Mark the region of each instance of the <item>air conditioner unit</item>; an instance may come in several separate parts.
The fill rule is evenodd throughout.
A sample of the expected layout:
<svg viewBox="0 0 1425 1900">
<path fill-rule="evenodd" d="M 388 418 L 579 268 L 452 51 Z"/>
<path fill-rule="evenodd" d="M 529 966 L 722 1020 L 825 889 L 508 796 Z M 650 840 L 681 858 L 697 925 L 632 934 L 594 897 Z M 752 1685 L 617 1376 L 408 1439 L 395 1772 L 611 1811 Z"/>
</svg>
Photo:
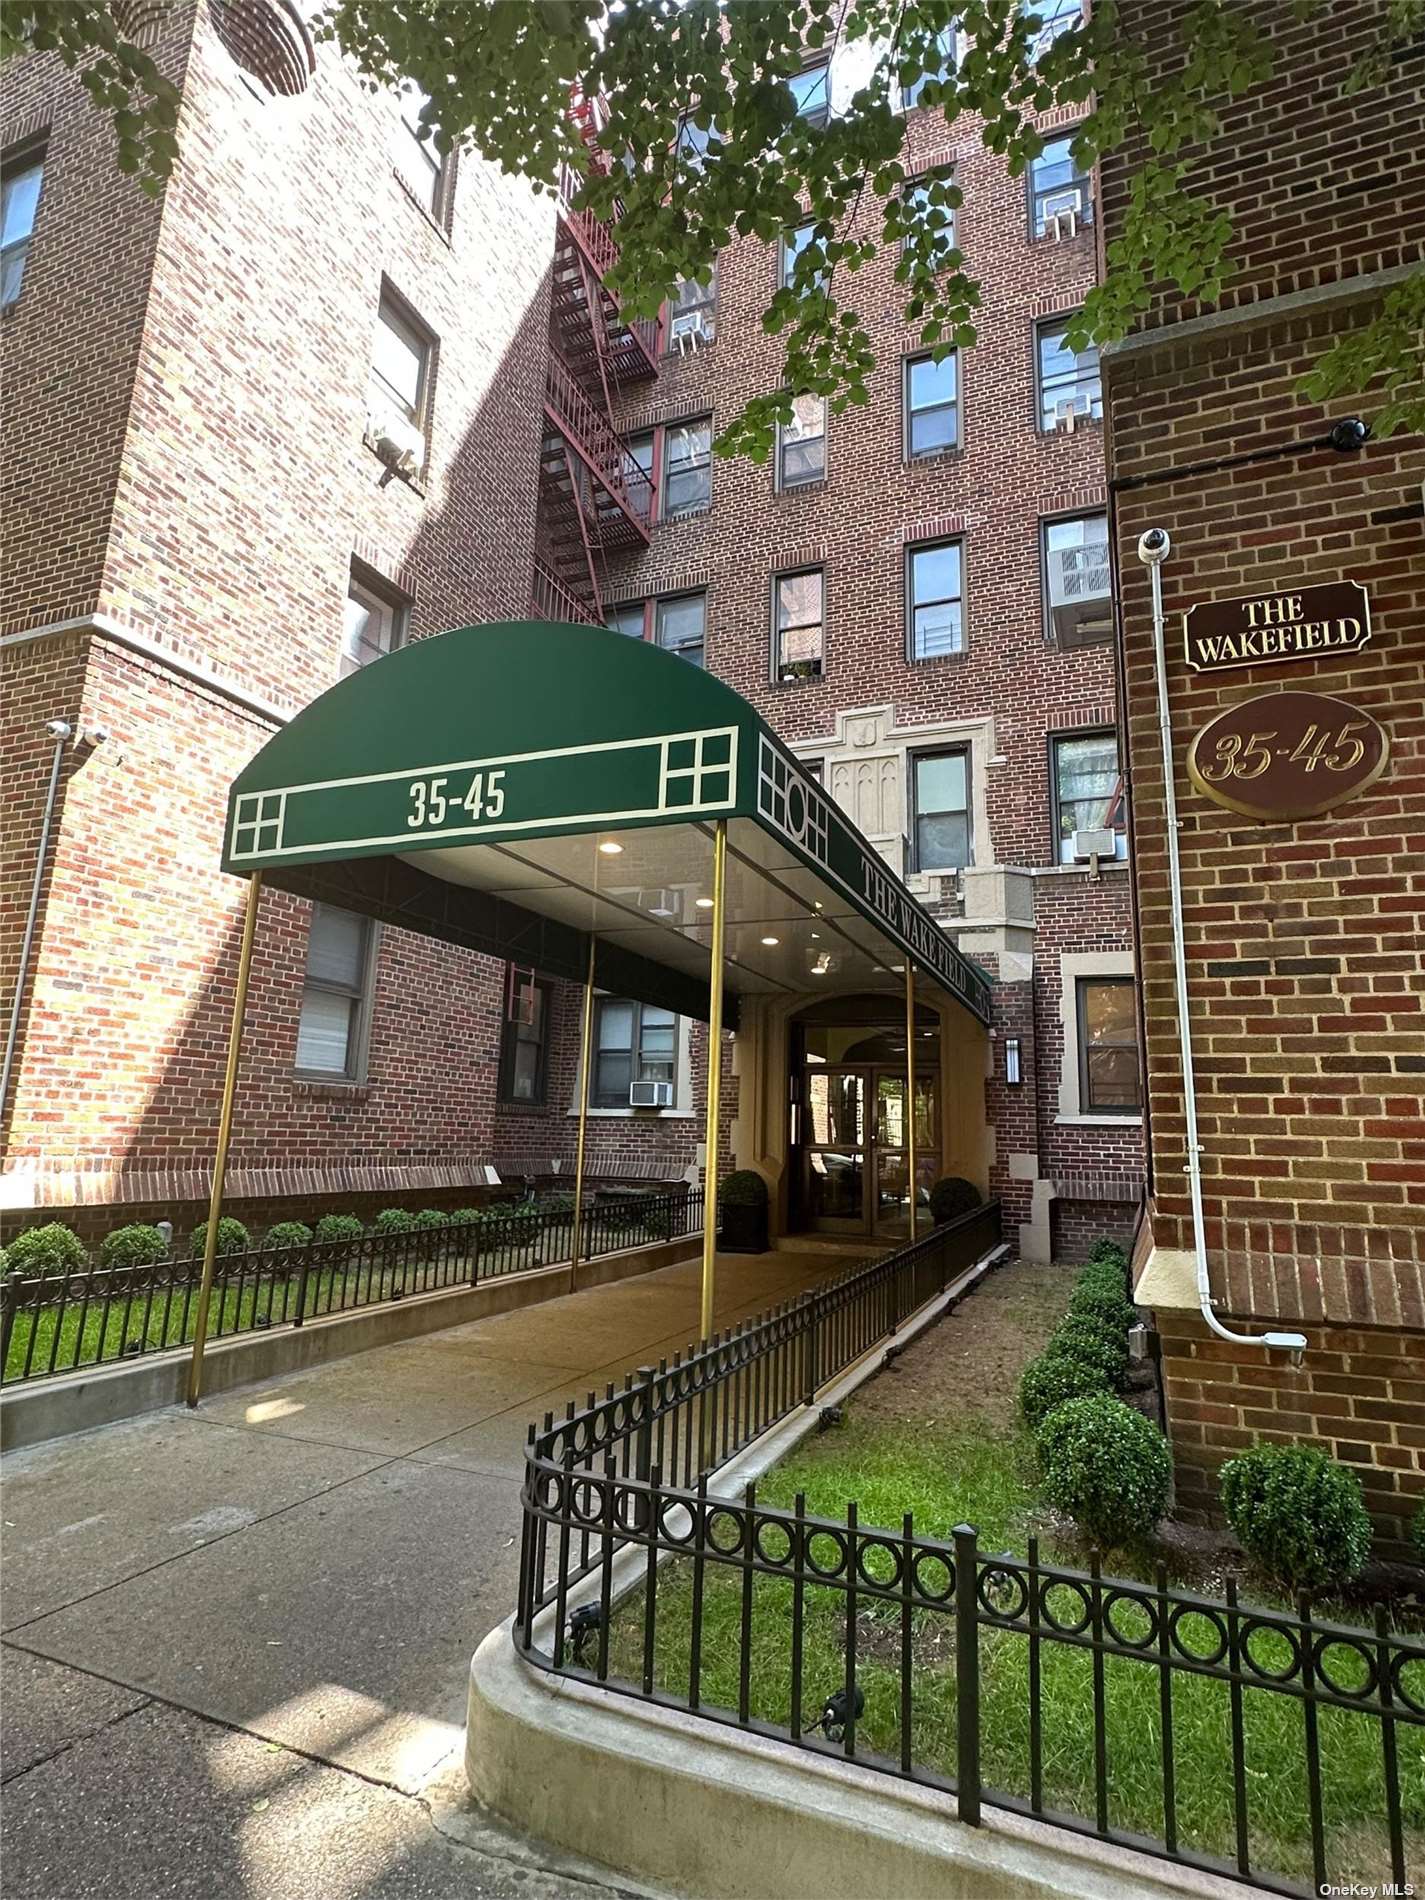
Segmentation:
<svg viewBox="0 0 1425 1900">
<path fill-rule="evenodd" d="M 1073 849 L 1075 862 L 1087 862 L 1094 859 L 1113 860 L 1116 854 L 1116 835 L 1111 829 L 1078 830 L 1073 833 Z"/>
<path fill-rule="evenodd" d="M 700 308 L 675 315 L 670 322 L 670 340 L 681 355 L 696 350 L 701 344 L 712 340 L 713 331 L 707 312 Z"/>
<path fill-rule="evenodd" d="M 1046 563 L 1051 622 L 1057 642 L 1065 649 L 1112 637 L 1112 619 L 1109 556 L 1107 543 L 1093 543 L 1083 546 L 1048 550 Z"/>
<path fill-rule="evenodd" d="M 368 411 L 366 422 L 366 438 L 386 467 L 388 474 L 409 477 L 418 474 L 424 458 L 425 444 L 423 431 L 407 418 L 387 409 L 374 408 Z"/>
<path fill-rule="evenodd" d="M 673 1083 L 665 1081 L 637 1081 L 630 1084 L 629 1097 L 630 1106 L 636 1108 L 670 1108 L 673 1102 Z"/>
<path fill-rule="evenodd" d="M 1042 210 L 1046 235 L 1056 240 L 1075 237 L 1084 209 L 1083 189 L 1076 186 L 1046 196 L 1043 201 Z"/>
</svg>

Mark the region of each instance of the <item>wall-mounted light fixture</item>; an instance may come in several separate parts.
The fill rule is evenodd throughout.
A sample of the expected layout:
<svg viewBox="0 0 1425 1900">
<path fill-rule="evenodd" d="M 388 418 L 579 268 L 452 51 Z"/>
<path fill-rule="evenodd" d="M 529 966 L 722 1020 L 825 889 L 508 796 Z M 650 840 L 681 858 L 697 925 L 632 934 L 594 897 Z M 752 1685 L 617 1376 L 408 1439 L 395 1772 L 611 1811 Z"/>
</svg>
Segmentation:
<svg viewBox="0 0 1425 1900">
<path fill-rule="evenodd" d="M 1016 1086 L 1022 1084 L 1021 1053 L 1021 1040 L 1017 1037 L 1006 1038 L 1004 1047 L 1005 1059 L 1005 1081 L 1007 1085 Z"/>
</svg>

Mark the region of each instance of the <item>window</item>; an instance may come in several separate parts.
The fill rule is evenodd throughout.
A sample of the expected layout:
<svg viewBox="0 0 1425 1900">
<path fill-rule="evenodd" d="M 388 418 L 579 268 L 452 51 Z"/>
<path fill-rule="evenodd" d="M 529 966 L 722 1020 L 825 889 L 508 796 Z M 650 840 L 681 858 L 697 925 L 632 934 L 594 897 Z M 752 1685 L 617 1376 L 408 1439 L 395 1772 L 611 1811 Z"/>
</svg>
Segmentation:
<svg viewBox="0 0 1425 1900">
<path fill-rule="evenodd" d="M 1113 630 L 1107 516 L 1102 512 L 1045 522 L 1042 529 L 1043 574 L 1047 637 L 1068 649 L 1111 639 Z"/>
<path fill-rule="evenodd" d="M 16 159 L 7 167 L 0 188 L 0 289 L 0 309 L 8 309 L 18 300 L 36 217 L 43 176 L 43 155 L 32 153 Z"/>
<path fill-rule="evenodd" d="M 904 435 L 907 459 L 912 460 L 941 454 L 958 446 L 958 355 L 953 353 L 936 363 L 931 355 L 908 358 L 905 367 L 904 406 Z"/>
<path fill-rule="evenodd" d="M 596 1003 L 594 1076 L 590 1105 L 597 1108 L 629 1108 L 629 1089 L 634 1081 L 659 1081 L 675 1085 L 678 1021 L 671 1011 L 623 999 L 599 998 Z"/>
<path fill-rule="evenodd" d="M 823 668 L 824 622 L 824 589 L 822 569 L 776 576 L 773 585 L 773 677 L 776 682 L 820 678 Z"/>
<path fill-rule="evenodd" d="M 936 270 L 947 263 L 956 246 L 956 220 L 954 206 L 945 202 L 942 194 L 953 186 L 949 178 L 927 179 L 908 185 L 903 196 L 907 221 L 932 232 L 934 238 L 930 248 L 930 262 Z M 937 194 L 938 201 L 932 199 L 932 192 Z"/>
<path fill-rule="evenodd" d="M 824 61 L 807 67 L 788 81 L 793 96 L 797 116 L 814 126 L 825 126 L 829 117 L 829 63 Z"/>
<path fill-rule="evenodd" d="M 814 394 L 804 394 L 793 398 L 791 423 L 778 426 L 777 485 L 781 490 L 821 481 L 825 475 L 825 448 L 826 412 L 824 398 Z"/>
<path fill-rule="evenodd" d="M 645 609 L 643 601 L 610 607 L 606 613 L 606 624 L 610 629 L 630 637 L 643 639 L 645 631 Z"/>
<path fill-rule="evenodd" d="M 711 341 L 716 333 L 717 273 L 715 263 L 708 283 L 702 285 L 694 279 L 678 279 L 675 294 L 668 306 L 668 344 L 675 349 L 681 336 L 695 333 L 706 341 Z"/>
<path fill-rule="evenodd" d="M 903 104 L 907 110 L 919 105 L 925 86 L 930 83 L 941 84 L 955 73 L 956 65 L 956 47 L 957 29 L 953 25 L 944 29 L 937 35 L 934 43 L 938 58 L 927 61 L 929 69 L 923 72 L 903 90 Z"/>
<path fill-rule="evenodd" d="M 655 636 L 657 644 L 699 666 L 704 664 L 705 619 L 706 597 L 702 592 L 655 601 Z"/>
<path fill-rule="evenodd" d="M 1050 431 L 1074 418 L 1102 418 L 1102 394 L 1098 349 L 1094 346 L 1076 354 L 1066 347 L 1069 319 L 1060 318 L 1038 327 L 1036 337 L 1040 426 Z"/>
<path fill-rule="evenodd" d="M 923 660 L 960 652 L 964 648 L 962 558 L 962 545 L 956 540 L 906 550 L 909 633 L 908 656 L 911 660 Z"/>
<path fill-rule="evenodd" d="M 383 295 L 380 306 L 368 394 L 368 432 L 374 436 L 389 435 L 419 463 L 424 461 L 424 441 L 431 349 L 430 339 L 415 327 L 388 296 Z"/>
<path fill-rule="evenodd" d="M 346 603 L 339 676 L 343 678 L 392 651 L 403 642 L 408 612 L 405 605 L 383 595 L 353 573 L 349 581 Z"/>
<path fill-rule="evenodd" d="M 780 285 L 785 288 L 794 288 L 797 257 L 815 241 L 816 222 L 808 222 L 783 237 L 780 250 Z M 821 289 L 825 281 L 825 272 L 819 268 L 809 289 Z"/>
<path fill-rule="evenodd" d="M 1056 217 L 1063 223 L 1071 214 L 1077 225 L 1091 224 L 1093 216 L 1092 185 L 1090 176 L 1079 168 L 1072 157 L 1071 149 L 1076 133 L 1071 133 L 1047 143 L 1038 156 L 1031 160 L 1029 171 L 1032 236 L 1042 237 L 1052 228 Z"/>
<path fill-rule="evenodd" d="M 312 909 L 296 1051 L 297 1070 L 323 1076 L 358 1079 L 363 1061 L 366 1021 L 370 990 L 372 923 L 362 916 L 318 903 Z"/>
<path fill-rule="evenodd" d="M 824 783 L 824 759 L 819 757 L 813 758 L 802 758 L 800 762 L 803 770 L 818 786 Z"/>
<path fill-rule="evenodd" d="M 948 872 L 958 870 L 970 862 L 970 821 L 968 799 L 968 752 L 962 748 L 912 755 L 913 865 L 917 872 Z"/>
<path fill-rule="evenodd" d="M 1114 835 L 1113 857 L 1123 861 L 1127 856 L 1126 816 L 1117 735 L 1112 730 L 1057 738 L 1053 742 L 1053 784 L 1055 828 L 1058 862 L 1069 864 L 1076 863 L 1075 832 L 1111 831 Z"/>
<path fill-rule="evenodd" d="M 1030 64 L 1036 63 L 1060 35 L 1079 26 L 1083 16 L 1083 0 L 1021 0 L 1021 13 L 1027 16 L 1037 16 L 1038 25 L 1031 29 L 1028 56 Z"/>
<path fill-rule="evenodd" d="M 701 128 L 695 122 L 692 114 L 683 114 L 679 121 L 677 144 L 681 162 L 695 169 L 700 169 L 710 140 L 721 138 L 716 126 Z"/>
<path fill-rule="evenodd" d="M 506 1103 L 539 1105 L 546 1100 L 548 1023 L 553 991 L 552 984 L 534 977 L 521 988 L 519 1000 L 522 1006 L 503 1026 L 498 1087 L 499 1100 Z"/>
<path fill-rule="evenodd" d="M 391 157 L 397 171 L 422 206 L 435 217 L 439 218 L 446 162 L 434 142 L 433 130 L 422 125 L 421 114 L 430 102 L 428 97 L 407 80 L 399 90 L 397 118 L 392 137 Z"/>
<path fill-rule="evenodd" d="M 641 520 L 650 521 L 653 515 L 655 447 L 655 434 L 650 430 L 624 437 L 621 455 L 621 472 L 630 507 Z"/>
<path fill-rule="evenodd" d="M 1079 977 L 1076 984 L 1078 1021 L 1080 1112 L 1086 1114 L 1135 1114 L 1142 1110 L 1134 987 L 1132 977 Z"/>
<path fill-rule="evenodd" d="M 663 511 L 665 518 L 701 511 L 709 506 L 711 497 L 711 418 L 705 418 L 667 426 L 664 433 Z"/>
</svg>

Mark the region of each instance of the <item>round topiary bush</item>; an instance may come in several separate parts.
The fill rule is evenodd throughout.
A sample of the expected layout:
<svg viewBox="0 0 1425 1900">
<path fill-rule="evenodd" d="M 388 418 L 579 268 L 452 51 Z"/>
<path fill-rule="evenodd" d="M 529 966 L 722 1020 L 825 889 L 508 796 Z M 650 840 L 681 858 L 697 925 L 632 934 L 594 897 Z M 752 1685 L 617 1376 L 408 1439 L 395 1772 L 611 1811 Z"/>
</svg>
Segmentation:
<svg viewBox="0 0 1425 1900">
<path fill-rule="evenodd" d="M 264 1246 L 270 1248 L 304 1247 L 310 1244 L 313 1237 L 312 1229 L 300 1221 L 286 1221 L 276 1223 L 268 1229 L 264 1237 Z"/>
<path fill-rule="evenodd" d="M 1095 1280 L 1077 1285 L 1070 1299 L 1067 1314 L 1104 1330 L 1114 1337 L 1124 1336 L 1137 1321 L 1136 1311 L 1123 1292 L 1103 1285 Z"/>
<path fill-rule="evenodd" d="M 24 1230 L 12 1240 L 7 1249 L 9 1274 L 26 1276 L 58 1274 L 82 1271 L 90 1264 L 87 1252 L 77 1235 L 63 1223 L 53 1222 L 42 1226 Z"/>
<path fill-rule="evenodd" d="M 1220 1473 L 1220 1495 L 1227 1523 L 1255 1563 L 1269 1576 L 1292 1590 L 1318 1591 L 1342 1585 L 1360 1572 L 1370 1548 L 1371 1529 L 1357 1475 L 1315 1447 L 1262 1445 L 1224 1463 Z"/>
<path fill-rule="evenodd" d="M 485 1218 L 485 1210 L 470 1207 L 453 1210 L 448 1217 L 451 1225 L 461 1225 L 480 1224 Z"/>
<path fill-rule="evenodd" d="M 343 1241 L 354 1241 L 363 1237 L 365 1229 L 359 1217 L 349 1214 L 326 1214 L 318 1219 L 315 1229 L 315 1239 L 320 1242 Z"/>
<path fill-rule="evenodd" d="M 223 1215 L 218 1222 L 217 1238 L 215 1251 L 218 1256 L 246 1251 L 250 1248 L 250 1238 L 248 1230 L 242 1222 L 233 1217 Z M 205 1252 L 208 1222 L 204 1220 L 193 1230 L 190 1239 L 190 1250 L 194 1257 L 201 1257 Z"/>
<path fill-rule="evenodd" d="M 1098 1321 L 1071 1313 L 1066 1315 L 1051 1337 L 1046 1349 L 1049 1354 L 1075 1358 L 1101 1367 L 1110 1389 L 1120 1390 L 1127 1381 L 1128 1361 L 1126 1337 L 1123 1333 L 1108 1330 Z"/>
<path fill-rule="evenodd" d="M 406 1209 L 393 1207 L 382 1210 L 376 1217 L 372 1225 L 372 1232 L 379 1234 L 389 1234 L 409 1231 L 415 1226 L 415 1216 Z"/>
<path fill-rule="evenodd" d="M 427 1208 L 418 1211 L 412 1218 L 412 1227 L 419 1230 L 443 1228 L 448 1224 L 448 1217 L 443 1211 Z"/>
<path fill-rule="evenodd" d="M 1097 1394 L 1072 1399 L 1050 1411 L 1037 1432 L 1036 1442 L 1044 1470 L 1043 1487 L 1047 1500 L 1070 1517 L 1098 1543 L 1108 1547 L 1148 1534 L 1166 1509 L 1171 1472 L 1170 1454 L 1162 1434 L 1144 1416 L 1110 1395 Z"/>
<path fill-rule="evenodd" d="M 765 1207 L 768 1200 L 767 1185 L 762 1175 L 751 1169 L 739 1169 L 730 1173 L 718 1186 L 718 1200 L 724 1206 Z"/>
<path fill-rule="evenodd" d="M 936 1226 L 942 1225 L 982 1205 L 982 1197 L 973 1183 L 961 1177 L 946 1176 L 938 1179 L 931 1187 L 928 1198 L 932 1220 Z"/>
<path fill-rule="evenodd" d="M 1020 1409 L 1028 1425 L 1035 1431 L 1054 1409 L 1068 1401 L 1093 1394 L 1108 1394 L 1112 1388 L 1102 1368 L 1089 1361 L 1047 1352 L 1028 1364 L 1022 1376 L 1019 1389 Z"/>
<path fill-rule="evenodd" d="M 101 1266 L 140 1266 L 157 1263 L 166 1257 L 168 1249 L 163 1235 L 156 1226 L 136 1223 L 113 1230 L 99 1244 L 98 1259 Z"/>
</svg>

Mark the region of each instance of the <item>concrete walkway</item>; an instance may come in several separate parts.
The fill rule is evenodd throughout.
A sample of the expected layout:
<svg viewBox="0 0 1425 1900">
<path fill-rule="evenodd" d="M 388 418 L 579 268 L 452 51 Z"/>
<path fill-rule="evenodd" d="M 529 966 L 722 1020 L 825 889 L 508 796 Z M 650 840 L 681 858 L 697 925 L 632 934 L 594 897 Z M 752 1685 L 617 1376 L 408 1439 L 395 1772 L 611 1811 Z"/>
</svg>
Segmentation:
<svg viewBox="0 0 1425 1900">
<path fill-rule="evenodd" d="M 459 1765 L 468 1661 L 480 1638 L 514 1606 L 522 1449 L 529 1420 L 685 1346 L 697 1328 L 698 1264 L 694 1263 L 363 1354 L 214 1399 L 194 1413 L 176 1409 L 19 1452 L 5 1460 L 3 1495 L 3 1815 L 6 1900 L 150 1900 L 169 1895 L 218 1900 L 445 1900 L 446 1896 L 571 1900 L 599 1892 L 602 1877 L 489 1827 L 467 1808 Z M 715 1326 L 720 1330 L 846 1268 L 846 1253 L 720 1258 Z"/>
</svg>

